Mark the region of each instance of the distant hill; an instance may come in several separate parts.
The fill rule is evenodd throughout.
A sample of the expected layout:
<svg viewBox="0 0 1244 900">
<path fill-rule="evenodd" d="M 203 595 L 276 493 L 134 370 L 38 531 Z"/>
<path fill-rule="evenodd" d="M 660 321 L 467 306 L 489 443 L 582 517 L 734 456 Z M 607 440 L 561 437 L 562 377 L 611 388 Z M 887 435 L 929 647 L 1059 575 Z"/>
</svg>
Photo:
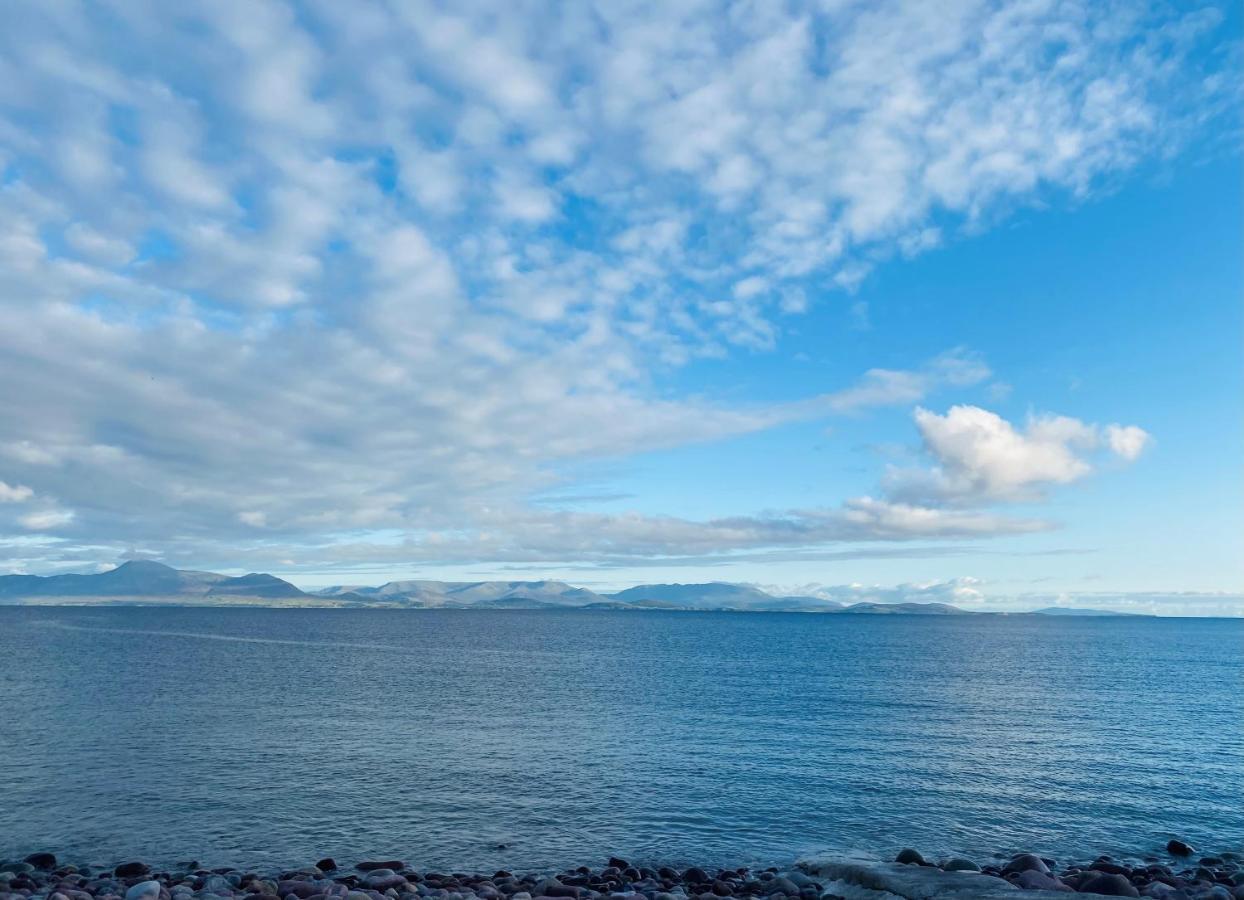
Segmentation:
<svg viewBox="0 0 1244 900">
<path fill-rule="evenodd" d="M 1082 608 L 1060 607 L 1048 607 L 1030 611 L 1034 615 L 1080 617 L 1128 617 L 1143 616 L 1144 614 Z"/>
<path fill-rule="evenodd" d="M 813 597 L 774 596 L 752 586 L 720 582 L 699 584 L 663 584 L 641 585 L 608 595 L 613 601 L 651 608 L 710 610 L 785 611 L 831 611 L 841 608 L 842 603 Z"/>
<path fill-rule="evenodd" d="M 591 591 L 556 581 L 468 582 L 444 582 L 423 580 L 389 582 L 378 587 L 336 586 L 313 592 L 317 597 L 356 598 L 361 602 L 376 605 L 424 608 L 513 608 L 582 607 L 601 602 L 606 598 Z"/>
<path fill-rule="evenodd" d="M 606 595 L 554 580 L 454 582 L 427 580 L 398 580 L 376 586 L 338 585 L 307 592 L 272 574 L 256 573 L 235 577 L 209 572 L 177 569 L 158 562 L 134 560 L 100 573 L 44 576 L 24 575 L 0 576 L 0 605 L 139 605 L 266 606 L 372 608 L 659 610 L 765 612 L 794 612 L 853 615 L 977 615 L 945 603 L 900 603 L 860 602 L 849 605 L 818 597 L 773 595 L 751 585 L 722 582 L 640 585 Z M 1046 616 L 1133 616 L 1138 614 L 1063 607 L 1046 607 L 1030 614 Z"/>
<path fill-rule="evenodd" d="M 181 570 L 154 561 L 129 561 L 103 573 L 44 576 L 14 575 L 0 577 L 0 603 L 58 603 L 75 604 L 164 603 L 217 605 L 221 603 L 261 605 L 268 601 L 311 601 L 313 606 L 315 599 L 288 582 L 270 575 L 256 573 L 236 578 L 215 573 Z"/>
<path fill-rule="evenodd" d="M 882 614 L 955 615 L 972 615 L 970 612 L 948 604 L 931 602 L 927 603 L 915 603 L 911 602 L 893 603 L 860 602 L 838 610 L 842 614 Z"/>
</svg>

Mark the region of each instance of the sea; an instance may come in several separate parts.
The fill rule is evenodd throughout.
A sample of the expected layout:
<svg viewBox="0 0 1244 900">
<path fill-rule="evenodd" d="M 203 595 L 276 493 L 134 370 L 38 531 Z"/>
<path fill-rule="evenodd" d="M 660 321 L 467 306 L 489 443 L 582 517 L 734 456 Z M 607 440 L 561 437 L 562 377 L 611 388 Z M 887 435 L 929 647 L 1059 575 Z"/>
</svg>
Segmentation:
<svg viewBox="0 0 1244 900">
<path fill-rule="evenodd" d="M 1244 620 L 1006 616 L 839 615 L 596 610 L 536 611 L 0 607 L 0 859 L 50 849 L 62 858 L 100 866 L 127 859 L 259 869 L 381 857 L 441 871 L 546 870 L 603 863 L 609 855 L 669 865 L 782 865 L 824 851 L 884 858 L 903 846 L 979 860 L 1026 849 L 1067 861 L 1098 855 L 1143 857 L 1175 835 L 1205 850 L 1240 849 L 1244 841 Z"/>
</svg>

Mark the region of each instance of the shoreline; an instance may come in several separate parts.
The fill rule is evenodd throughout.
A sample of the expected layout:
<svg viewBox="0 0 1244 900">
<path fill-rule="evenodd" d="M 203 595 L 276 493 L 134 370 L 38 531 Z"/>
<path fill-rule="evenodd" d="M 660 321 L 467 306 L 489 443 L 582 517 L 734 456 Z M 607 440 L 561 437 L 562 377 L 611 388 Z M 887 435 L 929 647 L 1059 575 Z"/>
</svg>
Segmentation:
<svg viewBox="0 0 1244 900">
<path fill-rule="evenodd" d="M 33 853 L 20 860 L 0 860 L 0 900 L 734 900 L 927 900 L 931 898 L 1041 900 L 1059 895 L 1152 897 L 1167 900 L 1244 900 L 1244 854 L 1230 850 L 1208 855 L 1172 839 L 1165 853 L 1148 855 L 1136 863 L 1101 857 L 1077 864 L 1064 864 L 1029 853 L 1016 854 L 1009 861 L 980 864 L 961 857 L 928 861 L 916 850 L 905 849 L 890 863 L 839 856 L 812 856 L 786 868 L 736 869 L 634 865 L 615 856 L 599 867 L 581 866 L 556 873 L 440 873 L 413 868 L 402 860 L 373 860 L 339 864 L 329 857 L 304 867 L 262 873 L 228 867 L 206 868 L 193 859 L 162 870 L 134 860 L 103 868 L 73 864 L 47 852 Z"/>
</svg>

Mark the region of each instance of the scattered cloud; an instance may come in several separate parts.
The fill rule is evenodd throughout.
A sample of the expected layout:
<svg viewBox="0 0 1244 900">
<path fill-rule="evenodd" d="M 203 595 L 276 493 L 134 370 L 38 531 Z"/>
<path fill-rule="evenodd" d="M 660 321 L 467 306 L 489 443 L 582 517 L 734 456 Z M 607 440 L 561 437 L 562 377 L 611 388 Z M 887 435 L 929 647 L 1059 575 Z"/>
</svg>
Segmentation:
<svg viewBox="0 0 1244 900">
<path fill-rule="evenodd" d="M 991 376 L 981 360 L 962 350 L 910 370 L 874 369 L 840 392 L 764 407 L 734 406 L 671 390 L 674 371 L 692 361 L 768 351 L 816 303 L 839 302 L 883 260 L 927 252 L 1025 206 L 1083 199 L 1153 156 L 1173 154 L 1235 95 L 1198 49 L 1221 38 L 1213 11 L 969 2 L 946 8 L 903 2 L 753 9 L 695 3 L 538 10 L 478 5 L 253 2 L 61 7 L 28 1 L 0 34 L 0 444 L 8 494 L 27 490 L 58 504 L 0 521 L 0 531 L 46 531 L 46 565 L 133 551 L 189 562 L 249 557 L 308 560 L 339 553 L 403 560 L 700 554 L 821 542 L 963 538 L 1046 527 L 947 502 L 947 498 L 1023 496 L 1083 475 L 1082 440 L 1054 421 L 1011 432 L 1012 462 L 954 432 L 960 413 L 925 436 L 948 486 L 921 498 L 894 491 L 805 510 L 698 522 L 640 515 L 585 518 L 532 503 L 578 462 L 747 434 L 796 419 L 926 402 L 934 393 L 979 385 Z M 1124 460 L 1144 450 L 1144 432 L 1119 425 L 1103 439 Z M 867 328 L 868 306 L 856 300 L 850 315 Z"/>
</svg>

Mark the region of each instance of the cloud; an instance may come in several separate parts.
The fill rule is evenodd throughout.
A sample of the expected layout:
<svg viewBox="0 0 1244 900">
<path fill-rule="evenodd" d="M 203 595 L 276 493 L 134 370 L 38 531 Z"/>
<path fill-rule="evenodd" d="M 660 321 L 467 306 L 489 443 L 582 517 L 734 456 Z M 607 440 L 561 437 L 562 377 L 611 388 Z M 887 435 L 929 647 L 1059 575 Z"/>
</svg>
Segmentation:
<svg viewBox="0 0 1244 900">
<path fill-rule="evenodd" d="M 0 481 L 0 503 L 21 503 L 26 501 L 33 497 L 34 493 L 32 489 L 28 487 L 20 485 L 10 485 L 4 481 Z"/>
<path fill-rule="evenodd" d="M 943 415 L 918 407 L 913 415 L 926 452 L 937 463 L 933 469 L 893 469 L 885 482 L 890 496 L 964 504 L 1040 499 L 1046 487 L 1078 481 L 1093 470 L 1089 455 L 1105 440 L 1111 449 L 1126 460 L 1136 460 L 1149 438 L 1148 434 L 1137 426 L 1101 428 L 1070 417 L 1053 415 L 1031 416 L 1022 431 L 995 413 L 975 406 L 957 405 Z"/>
<path fill-rule="evenodd" d="M 50 508 L 33 512 L 21 516 L 17 519 L 21 526 L 29 530 L 40 531 L 56 529 L 69 524 L 75 519 L 74 511 Z"/>
<path fill-rule="evenodd" d="M 733 9 L 713 3 L 538 10 L 473 6 L 251 2 L 58 8 L 31 1 L 0 34 L 0 383 L 0 453 L 7 477 L 66 507 L 29 514 L 48 531 L 49 562 L 138 548 L 174 559 L 311 558 L 345 550 L 347 534 L 390 558 L 511 557 L 729 552 L 813 542 L 983 535 L 1022 527 L 995 515 L 940 507 L 938 497 L 824 498 L 824 508 L 699 523 L 650 517 L 580 520 L 537 513 L 530 497 L 562 483 L 576 463 L 746 434 L 798 419 L 915 403 L 987 380 L 985 365 L 962 350 L 920 367 L 874 369 L 840 392 L 760 408 L 713 401 L 677 390 L 679 366 L 773 349 L 816 303 L 849 303 L 832 286 L 853 287 L 883 260 L 931 251 L 1025 207 L 1081 200 L 1150 159 L 1175 153 L 1235 97 L 1206 46 L 1222 39 L 1213 13 L 1065 5 L 964 3 L 945 10 L 909 3 Z M 1125 460 L 1144 447 L 1135 433 L 1106 438 Z M 266 546 L 253 548 L 260 509 Z"/>
<path fill-rule="evenodd" d="M 1136 426 L 1128 426 L 1110 425 L 1105 430 L 1105 436 L 1111 450 L 1126 461 L 1133 461 L 1139 457 L 1151 441 L 1151 436 L 1142 429 Z"/>
<path fill-rule="evenodd" d="M 852 387 L 827 395 L 819 400 L 827 409 L 835 413 L 852 413 L 871 407 L 907 405 L 921 401 L 938 389 L 949 387 L 965 387 L 981 383 L 992 376 L 990 369 L 979 356 L 959 348 L 939 355 L 917 371 L 871 369 Z"/>
<path fill-rule="evenodd" d="M 848 605 L 864 602 L 877 603 L 944 603 L 965 608 L 979 607 L 986 603 L 987 598 L 983 588 L 983 582 L 976 578 L 965 576 L 945 581 L 934 581 L 915 583 L 904 583 L 892 586 L 870 585 L 855 583 L 844 585 L 828 585 L 812 584 L 782 589 L 782 593 L 814 596 L 836 601 Z"/>
<path fill-rule="evenodd" d="M 886 603 L 947 603 L 967 610 L 987 612 L 1022 612 L 1054 606 L 1152 615 L 1244 617 L 1244 595 L 1237 592 L 1176 592 L 1172 591 L 1112 592 L 1012 592 L 1001 589 L 975 577 L 964 576 L 947 580 L 887 585 L 869 585 L 863 584 L 827 585 L 816 583 L 797 585 L 764 585 L 764 589 L 779 595 L 799 595 L 814 596 L 849 604 L 861 602 Z"/>
</svg>

